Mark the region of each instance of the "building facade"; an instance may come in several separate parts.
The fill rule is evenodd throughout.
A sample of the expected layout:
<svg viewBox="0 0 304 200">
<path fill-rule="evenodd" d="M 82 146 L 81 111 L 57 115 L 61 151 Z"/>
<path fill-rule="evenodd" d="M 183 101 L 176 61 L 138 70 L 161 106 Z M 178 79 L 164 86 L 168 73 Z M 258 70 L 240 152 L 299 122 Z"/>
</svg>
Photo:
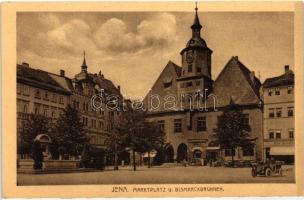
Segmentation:
<svg viewBox="0 0 304 200">
<path fill-rule="evenodd" d="M 120 93 L 120 86 L 115 87 L 113 83 L 102 75 L 101 72 L 94 74 L 88 72 L 85 57 L 83 63 L 80 69 L 80 73 L 76 74 L 72 79 L 65 76 L 65 71 L 61 69 L 59 74 L 55 74 L 40 70 L 31 68 L 26 62 L 21 65 L 17 65 L 17 117 L 18 137 L 20 140 L 20 131 L 22 128 L 22 123 L 29 115 L 31 113 L 43 115 L 55 122 L 68 104 L 78 110 L 86 133 L 87 133 L 90 139 L 90 144 L 97 148 L 105 148 L 105 140 L 112 130 L 115 117 L 119 114 L 117 109 L 113 109 L 106 103 L 112 101 L 111 97 L 118 99 L 118 104 L 121 104 L 122 96 Z"/>
<path fill-rule="evenodd" d="M 290 70 L 288 65 L 286 65 L 284 74 L 279 76 L 266 79 L 263 85 L 264 117 L 263 115 L 264 127 L 264 156 L 265 160 L 273 157 L 277 160 L 281 160 L 290 163 L 294 163 L 294 126 L 294 74 L 292 70 Z"/>
<path fill-rule="evenodd" d="M 206 42 L 201 36 L 201 26 L 196 7 L 196 11 L 193 25 L 191 26 L 192 36 L 181 53 L 181 67 L 169 61 L 154 84 L 152 88 L 145 97 L 144 102 L 149 114 L 148 119 L 152 121 L 157 121 L 166 134 L 167 139 L 165 147 L 165 162 L 170 162 L 186 160 L 193 158 L 202 158 L 206 160 L 230 160 L 233 153 L 235 160 L 244 160 L 253 161 L 262 159 L 263 130 L 262 127 L 262 103 L 259 91 L 261 84 L 258 78 L 241 62 L 237 56 L 233 56 L 224 67 L 218 77 L 214 81 L 212 77 L 212 50 L 208 47 Z M 229 105 L 232 101 L 243 109 L 244 121 L 250 124 L 251 128 L 250 136 L 255 142 L 254 148 L 248 149 L 237 148 L 234 153 L 227 149 L 222 149 L 216 142 L 214 129 L 216 129 L 218 118 L 222 113 L 223 109 Z"/>
</svg>

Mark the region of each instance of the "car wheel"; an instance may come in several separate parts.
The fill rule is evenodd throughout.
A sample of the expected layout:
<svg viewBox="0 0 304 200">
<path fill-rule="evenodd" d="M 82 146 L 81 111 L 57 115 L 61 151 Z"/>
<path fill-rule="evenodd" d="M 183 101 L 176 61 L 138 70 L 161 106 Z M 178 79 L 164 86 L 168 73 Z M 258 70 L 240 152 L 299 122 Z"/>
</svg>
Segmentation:
<svg viewBox="0 0 304 200">
<path fill-rule="evenodd" d="M 267 177 L 271 176 L 271 172 L 270 168 L 267 168 L 265 171 L 265 176 Z"/>
</svg>

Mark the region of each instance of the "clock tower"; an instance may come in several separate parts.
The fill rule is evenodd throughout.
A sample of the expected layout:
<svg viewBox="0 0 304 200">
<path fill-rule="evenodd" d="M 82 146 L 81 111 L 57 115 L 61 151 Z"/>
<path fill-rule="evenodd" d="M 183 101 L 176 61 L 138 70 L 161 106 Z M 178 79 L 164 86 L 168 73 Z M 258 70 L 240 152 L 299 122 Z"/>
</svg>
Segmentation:
<svg viewBox="0 0 304 200">
<path fill-rule="evenodd" d="M 195 96 L 198 93 L 205 95 L 207 95 L 212 91 L 212 87 L 213 83 L 211 75 L 211 58 L 212 50 L 208 48 L 208 47 L 205 41 L 201 36 L 201 32 L 202 26 L 200 23 L 198 15 L 198 9 L 196 5 L 195 12 L 195 16 L 193 24 L 191 27 L 192 31 L 192 36 L 188 42 L 185 48 L 180 52 L 182 59 L 182 71 L 181 75 L 178 79 L 179 90 L 179 94 L 181 95 L 185 94 L 191 98 L 190 100 L 184 99 L 181 100 L 187 102 L 191 101 L 194 102 Z"/>
</svg>

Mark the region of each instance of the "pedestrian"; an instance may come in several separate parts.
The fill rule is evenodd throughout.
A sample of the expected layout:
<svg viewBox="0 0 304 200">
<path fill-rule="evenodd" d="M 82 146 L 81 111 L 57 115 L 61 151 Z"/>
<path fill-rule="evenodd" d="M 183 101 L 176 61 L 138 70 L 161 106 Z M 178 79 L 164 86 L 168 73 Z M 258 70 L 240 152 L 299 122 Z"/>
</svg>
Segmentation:
<svg viewBox="0 0 304 200">
<path fill-rule="evenodd" d="M 183 161 L 184 168 L 185 167 L 187 167 L 187 162 L 185 158 Z"/>
</svg>

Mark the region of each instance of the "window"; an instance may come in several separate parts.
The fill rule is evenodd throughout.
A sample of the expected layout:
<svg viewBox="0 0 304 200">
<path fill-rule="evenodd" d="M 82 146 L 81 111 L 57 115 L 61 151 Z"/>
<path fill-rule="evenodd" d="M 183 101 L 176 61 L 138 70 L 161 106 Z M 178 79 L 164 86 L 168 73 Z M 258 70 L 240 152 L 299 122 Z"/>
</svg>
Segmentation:
<svg viewBox="0 0 304 200">
<path fill-rule="evenodd" d="M 282 108 L 276 108 L 276 117 L 279 117 L 277 118 L 282 117 Z"/>
<path fill-rule="evenodd" d="M 17 94 L 21 94 L 22 89 L 22 85 L 18 84 L 17 85 Z"/>
<path fill-rule="evenodd" d="M 24 104 L 23 108 L 23 112 L 26 113 L 28 112 L 28 105 L 26 104 Z"/>
<path fill-rule="evenodd" d="M 35 98 L 40 98 L 40 90 L 38 89 L 36 89 L 35 94 Z"/>
<path fill-rule="evenodd" d="M 197 120 L 197 132 L 202 131 L 206 131 L 206 117 L 198 117 Z"/>
<path fill-rule="evenodd" d="M 199 86 L 200 85 L 200 81 L 196 81 L 196 86 Z"/>
<path fill-rule="evenodd" d="M 289 131 L 289 138 L 292 139 L 294 138 L 294 130 L 293 129 L 289 129 L 288 133 Z"/>
<path fill-rule="evenodd" d="M 242 114 L 242 123 L 245 125 L 249 125 L 249 114 Z"/>
<path fill-rule="evenodd" d="M 187 101 L 188 103 L 192 102 L 192 93 L 188 93 L 187 95 L 186 93 Z"/>
<path fill-rule="evenodd" d="M 193 83 L 192 85 L 192 81 L 188 82 L 186 82 L 186 87 L 192 87 Z"/>
<path fill-rule="evenodd" d="M 293 88 L 294 87 L 290 86 L 288 87 L 287 88 L 287 93 L 290 94 L 292 93 Z"/>
<path fill-rule="evenodd" d="M 63 96 L 60 96 L 59 98 L 59 102 L 60 104 L 64 104 L 63 101 Z"/>
<path fill-rule="evenodd" d="M 192 72 L 192 64 L 189 64 L 188 67 L 188 72 Z"/>
<path fill-rule="evenodd" d="M 162 131 L 166 130 L 165 129 L 165 121 L 163 120 L 159 120 L 158 123 L 159 129 Z"/>
<path fill-rule="evenodd" d="M 53 102 L 57 102 L 57 95 L 54 93 L 53 92 L 52 99 Z"/>
<path fill-rule="evenodd" d="M 182 120 L 180 119 L 174 119 L 174 132 L 176 133 L 180 133 L 182 130 Z"/>
<path fill-rule="evenodd" d="M 28 96 L 30 95 L 29 89 L 30 90 L 29 86 L 25 85 L 23 87 L 23 95 Z"/>
<path fill-rule="evenodd" d="M 269 133 L 269 139 L 274 139 L 274 133 L 275 132 L 271 131 Z"/>
<path fill-rule="evenodd" d="M 201 72 L 201 68 L 199 67 L 197 67 L 196 70 L 199 74 Z"/>
<path fill-rule="evenodd" d="M 268 96 L 272 96 L 273 92 L 270 88 L 268 91 Z"/>
<path fill-rule="evenodd" d="M 288 117 L 292 117 L 293 116 L 293 112 L 294 108 L 292 107 L 291 107 L 286 108 L 288 109 L 288 114 L 287 112 L 288 116 Z"/>
<path fill-rule="evenodd" d="M 171 87 L 172 83 L 173 82 L 165 82 L 164 84 L 164 88 L 168 88 Z"/>
<path fill-rule="evenodd" d="M 269 118 L 274 118 L 274 110 L 275 109 L 271 108 L 269 110 Z"/>
<path fill-rule="evenodd" d="M 99 128 L 103 129 L 101 128 L 103 128 L 103 124 L 102 121 L 99 121 Z"/>
<path fill-rule="evenodd" d="M 276 133 L 276 139 L 281 139 L 281 133 L 282 132 L 278 131 Z"/>
<path fill-rule="evenodd" d="M 243 156 L 254 156 L 254 149 L 252 148 L 244 148 L 243 151 Z"/>
<path fill-rule="evenodd" d="M 44 109 L 43 115 L 46 117 L 48 117 L 48 110 L 49 109 L 45 108 Z"/>
<path fill-rule="evenodd" d="M 232 151 L 232 149 L 225 149 L 225 156 L 235 156 L 235 151 Z"/>
<path fill-rule="evenodd" d="M 44 99 L 47 100 L 48 100 L 48 91 L 45 91 Z"/>
<path fill-rule="evenodd" d="M 280 90 L 281 89 L 277 88 L 275 90 L 275 95 L 280 95 Z"/>
</svg>

